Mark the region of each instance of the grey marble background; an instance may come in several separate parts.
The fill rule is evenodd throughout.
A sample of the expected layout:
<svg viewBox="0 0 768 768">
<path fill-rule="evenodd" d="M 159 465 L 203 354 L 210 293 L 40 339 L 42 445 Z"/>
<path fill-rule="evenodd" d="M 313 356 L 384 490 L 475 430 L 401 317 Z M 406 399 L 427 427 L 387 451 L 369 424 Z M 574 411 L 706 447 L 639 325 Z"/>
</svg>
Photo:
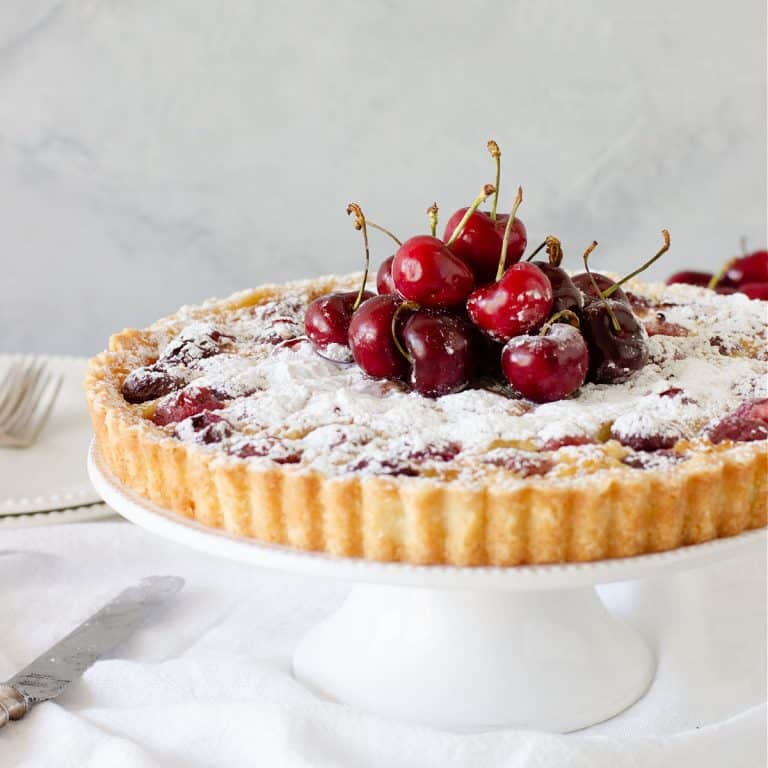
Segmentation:
<svg viewBox="0 0 768 768">
<path fill-rule="evenodd" d="M 360 241 L 343 212 L 347 201 L 360 200 L 370 217 L 405 235 L 425 228 L 424 209 L 436 198 L 446 214 L 469 201 L 493 173 L 483 145 L 490 136 L 500 141 L 506 162 L 502 208 L 508 208 L 516 184 L 525 186 L 524 218 L 532 242 L 551 232 L 560 235 L 573 262 L 593 237 L 601 242 L 595 262 L 621 271 L 654 252 L 662 225 L 672 229 L 673 252 L 652 274 L 660 277 L 683 265 L 713 267 L 735 252 L 741 235 L 760 246 L 766 237 L 766 13 L 764 0 L 732 0 L 727 4 L 698 0 L 544 0 L 409 2 L 402 0 L 261 2 L 249 0 L 1 0 L 0 13 L 0 351 L 97 352 L 112 330 L 145 324 L 179 306 L 267 281 L 356 269 L 360 262 Z M 389 256 L 389 244 L 375 236 L 375 257 Z"/>
</svg>

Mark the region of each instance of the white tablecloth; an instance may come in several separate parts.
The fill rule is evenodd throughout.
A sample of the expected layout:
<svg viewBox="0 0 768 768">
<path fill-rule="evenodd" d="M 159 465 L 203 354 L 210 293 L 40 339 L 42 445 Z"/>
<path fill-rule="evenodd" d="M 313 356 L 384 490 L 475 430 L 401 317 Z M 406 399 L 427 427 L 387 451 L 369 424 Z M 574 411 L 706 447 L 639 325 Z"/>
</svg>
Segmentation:
<svg viewBox="0 0 768 768">
<path fill-rule="evenodd" d="M 348 586 L 269 572 L 214 559 L 169 543 L 122 521 L 0 532 L 0 681 L 9 677 L 130 582 L 156 572 L 185 576 L 188 585 L 174 603 L 54 702 L 44 704 L 0 733 L 0 767 L 156 768 L 340 766 L 360 768 L 556 767 L 759 768 L 766 765 L 766 615 L 765 558 L 759 556 L 638 583 L 612 585 L 601 590 L 607 602 L 646 635 L 659 657 L 658 675 L 646 697 L 619 717 L 584 731 L 563 736 L 513 731 L 465 735 L 441 732 L 386 720 L 317 698 L 290 677 L 290 651 L 305 630 L 341 602 Z"/>
</svg>

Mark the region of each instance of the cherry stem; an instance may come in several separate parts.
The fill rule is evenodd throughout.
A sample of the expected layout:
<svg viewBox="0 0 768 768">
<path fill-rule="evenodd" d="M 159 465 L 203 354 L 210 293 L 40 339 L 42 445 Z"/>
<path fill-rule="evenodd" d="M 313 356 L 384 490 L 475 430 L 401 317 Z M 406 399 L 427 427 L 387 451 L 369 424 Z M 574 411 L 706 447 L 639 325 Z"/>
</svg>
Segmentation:
<svg viewBox="0 0 768 768">
<path fill-rule="evenodd" d="M 722 280 L 725 275 L 732 266 L 736 262 L 736 258 L 732 258 L 723 265 L 718 272 L 714 274 L 707 284 L 707 288 L 713 291 Z"/>
<path fill-rule="evenodd" d="M 598 298 L 602 301 L 611 320 L 614 329 L 618 334 L 621 330 L 621 327 L 605 296 L 601 291 L 592 273 L 589 268 L 588 260 L 590 255 L 598 245 L 597 241 L 593 241 L 583 254 L 583 258 L 585 269 L 590 279 Z"/>
<path fill-rule="evenodd" d="M 740 239 L 740 243 L 741 255 L 742 257 L 747 255 L 747 237 L 743 235 Z"/>
<path fill-rule="evenodd" d="M 403 346 L 398 337 L 397 330 L 397 321 L 401 312 L 405 309 L 417 311 L 421 306 L 415 302 L 409 301 L 405 301 L 397 307 L 393 314 L 391 324 L 391 333 L 394 343 L 398 350 L 409 363 L 409 364 L 413 364 L 413 359 Z"/>
<path fill-rule="evenodd" d="M 500 280 L 504 273 L 510 233 L 518 209 L 523 200 L 523 192 L 521 187 L 518 187 L 518 190 L 513 207 L 510 214 L 505 227 L 503 238 L 500 258 L 496 277 L 496 281 Z"/>
<path fill-rule="evenodd" d="M 490 139 L 487 143 L 487 148 L 491 156 L 495 162 L 496 173 L 495 178 L 495 188 L 490 217 L 494 221 L 496 221 L 497 215 L 497 208 L 499 196 L 501 168 L 501 154 L 500 149 L 496 141 Z"/>
<path fill-rule="evenodd" d="M 580 329 L 580 323 L 578 315 L 572 311 L 567 309 L 563 309 L 550 317 L 540 330 L 538 335 L 546 335 L 550 330 L 553 325 L 562 319 L 566 320 L 569 324 L 578 329 Z"/>
<path fill-rule="evenodd" d="M 527 262 L 529 262 L 548 244 L 546 239 L 537 246 L 534 250 L 526 259 Z"/>
<path fill-rule="evenodd" d="M 434 238 L 436 234 L 438 223 L 438 206 L 435 201 L 427 210 L 428 220 L 430 228 L 431 234 Z"/>
<path fill-rule="evenodd" d="M 363 276 L 358 294 L 352 308 L 353 312 L 357 310 L 362 301 L 368 277 L 370 262 L 370 255 L 366 220 L 360 205 L 356 203 L 350 203 L 346 209 L 347 215 L 354 215 L 354 228 L 362 231 L 364 244 L 365 258 Z"/>
<path fill-rule="evenodd" d="M 495 193 L 495 187 L 490 184 L 486 184 L 472 204 L 467 210 L 459 223 L 454 230 L 451 236 L 445 245 L 450 246 L 460 237 L 469 219 L 483 202 L 491 195 Z"/>
<path fill-rule="evenodd" d="M 367 226 L 371 228 L 375 229 L 385 234 L 391 238 L 398 246 L 402 246 L 402 241 L 397 237 L 393 233 L 387 229 L 367 219 Z"/>
<path fill-rule="evenodd" d="M 656 254 L 637 269 L 622 278 L 609 288 L 602 294 L 604 298 L 609 298 L 623 284 L 632 278 L 644 271 L 649 267 L 665 253 L 669 250 L 670 244 L 670 235 L 668 230 L 664 229 L 662 230 L 663 246 Z"/>
<path fill-rule="evenodd" d="M 546 245 L 547 254 L 549 262 L 552 266 L 559 267 L 563 259 L 563 253 L 560 240 L 554 236 L 548 235 L 544 241 L 527 257 L 526 261 L 530 262 Z"/>
</svg>

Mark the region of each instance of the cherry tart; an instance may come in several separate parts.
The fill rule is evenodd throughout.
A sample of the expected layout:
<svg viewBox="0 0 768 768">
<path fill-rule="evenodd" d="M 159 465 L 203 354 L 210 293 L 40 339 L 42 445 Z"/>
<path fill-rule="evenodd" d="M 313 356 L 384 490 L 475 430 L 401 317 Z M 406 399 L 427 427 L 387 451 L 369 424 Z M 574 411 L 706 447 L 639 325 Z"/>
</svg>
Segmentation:
<svg viewBox="0 0 768 768">
<path fill-rule="evenodd" d="M 615 332 L 599 298 L 580 307 L 583 334 L 571 316 L 495 341 L 459 312 L 406 304 L 397 292 L 370 298 L 362 292 L 360 274 L 260 288 L 180 311 L 143 330 L 128 330 L 111 337 L 108 350 L 90 361 L 85 387 L 99 452 L 115 477 L 127 488 L 165 509 L 241 537 L 342 556 L 427 564 L 504 565 L 594 560 L 670 549 L 766 525 L 766 466 L 768 458 L 768 392 L 766 388 L 766 303 L 686 285 L 645 285 L 631 279 L 611 301 L 621 329 Z M 623 333 L 642 340 L 642 367 L 626 357 L 622 371 L 605 363 Z M 318 311 L 310 339 L 304 322 L 310 305 Z"/>
</svg>

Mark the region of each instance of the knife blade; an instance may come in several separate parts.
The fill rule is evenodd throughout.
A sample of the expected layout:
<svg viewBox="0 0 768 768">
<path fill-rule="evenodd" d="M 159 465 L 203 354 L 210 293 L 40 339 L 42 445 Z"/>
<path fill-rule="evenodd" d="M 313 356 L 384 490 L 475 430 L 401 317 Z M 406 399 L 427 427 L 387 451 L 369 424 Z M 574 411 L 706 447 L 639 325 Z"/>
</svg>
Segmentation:
<svg viewBox="0 0 768 768">
<path fill-rule="evenodd" d="M 55 698 L 72 682 L 78 678 L 97 660 L 131 634 L 154 608 L 168 600 L 184 586 L 184 580 L 174 576 L 151 576 L 124 590 L 74 630 L 0 687 L 0 728 L 10 720 L 20 719 L 35 704 Z"/>
</svg>

